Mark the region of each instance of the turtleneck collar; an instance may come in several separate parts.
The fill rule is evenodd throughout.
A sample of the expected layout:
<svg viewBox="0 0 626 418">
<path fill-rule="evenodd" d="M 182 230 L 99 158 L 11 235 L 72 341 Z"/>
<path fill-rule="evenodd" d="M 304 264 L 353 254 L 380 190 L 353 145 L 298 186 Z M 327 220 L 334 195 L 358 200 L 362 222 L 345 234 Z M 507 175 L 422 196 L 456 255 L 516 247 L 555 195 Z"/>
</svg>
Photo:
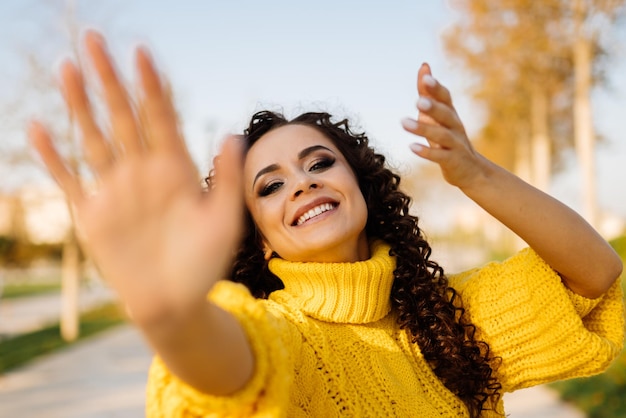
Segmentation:
<svg viewBox="0 0 626 418">
<path fill-rule="evenodd" d="M 389 255 L 390 246 L 382 241 L 374 241 L 371 245 L 371 259 L 363 261 L 350 263 L 292 262 L 278 258 L 270 259 L 269 270 L 280 278 L 286 287 L 282 291 L 290 295 L 299 308 L 311 317 L 330 322 L 362 324 L 379 320 L 386 316 L 391 310 L 390 294 L 393 281 L 393 271 L 395 267 L 395 258 Z"/>
</svg>

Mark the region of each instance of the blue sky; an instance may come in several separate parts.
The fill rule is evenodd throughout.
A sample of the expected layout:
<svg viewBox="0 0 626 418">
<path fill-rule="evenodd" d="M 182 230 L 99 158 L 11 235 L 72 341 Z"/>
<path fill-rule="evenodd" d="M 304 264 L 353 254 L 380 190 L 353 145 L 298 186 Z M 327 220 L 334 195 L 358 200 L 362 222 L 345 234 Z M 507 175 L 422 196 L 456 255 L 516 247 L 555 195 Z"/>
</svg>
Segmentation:
<svg viewBox="0 0 626 418">
<path fill-rule="evenodd" d="M 146 39 L 174 82 L 186 119 L 212 118 L 223 128 L 239 128 L 253 110 L 263 107 L 280 108 L 291 114 L 312 108 L 353 117 L 386 148 L 393 149 L 403 136 L 398 120 L 413 113 L 416 96 L 414 88 L 416 69 L 422 61 L 432 61 L 436 69 L 441 66 L 442 57 L 436 36 L 448 19 L 443 2 L 430 2 L 427 8 L 414 1 L 391 1 L 386 8 L 375 1 L 351 2 L 329 1 L 284 1 L 262 2 L 238 0 L 227 2 L 181 2 L 153 10 L 150 16 L 133 27 L 139 39 Z M 139 11 L 149 9 L 147 0 L 128 3 L 129 9 Z M 183 85 L 177 80 L 194 80 Z"/>
<path fill-rule="evenodd" d="M 253 110 L 263 107 L 280 108 L 291 114 L 312 108 L 351 117 L 374 137 L 385 151 L 393 151 L 401 141 L 405 146 L 411 140 L 400 127 L 399 119 L 414 114 L 416 95 L 414 87 L 416 71 L 421 62 L 429 60 L 437 74 L 444 74 L 444 61 L 437 36 L 451 17 L 443 2 L 390 1 L 383 8 L 378 1 L 345 2 L 335 1 L 282 1 L 258 2 L 250 0 L 218 1 L 197 1 L 185 0 L 173 2 L 138 0 L 123 1 L 77 0 L 79 19 L 105 32 L 124 72 L 132 78 L 131 50 L 138 42 L 149 45 L 161 66 L 173 83 L 191 146 L 200 154 L 209 131 L 239 129 Z M 4 44 L 11 48 L 17 34 L 36 48 L 46 47 L 52 51 L 46 52 L 52 66 L 65 52 L 50 40 L 58 30 L 52 22 L 55 13 L 23 4 L 43 4 L 35 0 L 10 0 L 0 5 L 0 13 L 6 21 Z"/>
<path fill-rule="evenodd" d="M 76 0 L 78 20 L 105 33 L 124 73 L 132 79 L 132 49 L 138 43 L 147 44 L 173 84 L 189 145 L 201 169 L 205 168 L 216 143 L 226 132 L 241 129 L 252 112 L 262 108 L 283 109 L 289 116 L 307 110 L 325 110 L 343 117 L 349 117 L 369 134 L 378 148 L 389 155 L 394 164 L 402 169 L 419 162 L 409 154 L 408 144 L 415 139 L 400 128 L 400 118 L 415 115 L 415 75 L 420 62 L 430 62 L 436 77 L 452 90 L 459 112 L 470 133 L 480 125 L 479 113 L 464 93 L 468 81 L 461 68 L 453 68 L 441 49 L 440 35 L 457 17 L 444 1 L 392 0 L 386 2 L 323 0 L 313 1 L 193 0 L 166 1 L 156 0 Z M 62 10 L 63 0 L 1 0 L 0 8 L 0 102 L 12 95 L 23 71 L 14 48 L 39 50 L 52 69 L 68 51 L 63 44 L 58 17 L 50 3 Z M 596 94 L 594 106 L 598 128 L 608 140 L 608 146 L 599 152 L 599 165 L 601 204 L 606 210 L 626 217 L 626 188 L 613 183 L 623 176 L 623 167 L 626 162 L 626 140 L 617 124 L 623 117 L 626 106 L 626 80 L 618 75 L 626 73 L 624 49 L 611 69 L 613 85 L 610 91 Z M 556 180 L 554 194 L 575 207 L 578 191 L 576 174 L 571 173 Z"/>
</svg>

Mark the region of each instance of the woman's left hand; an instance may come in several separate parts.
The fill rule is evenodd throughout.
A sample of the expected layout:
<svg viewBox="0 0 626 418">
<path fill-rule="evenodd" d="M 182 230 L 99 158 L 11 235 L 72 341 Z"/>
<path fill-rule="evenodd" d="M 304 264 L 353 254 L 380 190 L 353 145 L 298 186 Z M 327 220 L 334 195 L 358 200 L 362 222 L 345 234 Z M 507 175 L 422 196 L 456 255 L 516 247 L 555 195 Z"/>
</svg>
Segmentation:
<svg viewBox="0 0 626 418">
<path fill-rule="evenodd" d="M 466 134 L 465 129 L 452 103 L 450 92 L 433 77 L 429 65 L 423 63 L 418 72 L 417 89 L 420 96 L 417 103 L 419 114 L 417 121 L 409 118 L 402 120 L 403 128 L 407 131 L 427 139 L 429 146 L 416 143 L 410 145 L 411 149 L 416 155 L 439 164 L 446 182 L 461 188 L 467 187 L 479 175 L 484 158 L 474 150 Z"/>
<path fill-rule="evenodd" d="M 406 130 L 427 139 L 429 146 L 412 144 L 411 148 L 416 155 L 439 164 L 447 182 L 460 188 L 463 193 L 521 238 L 560 275 L 565 285 L 578 294 L 591 299 L 599 297 L 607 291 L 621 273 L 622 265 L 620 258 L 606 241 L 577 213 L 562 203 L 487 159 L 474 150 L 468 139 L 463 126 L 453 106 L 449 91 L 432 77 L 429 66 L 423 63 L 418 74 L 418 108 L 420 112 L 418 120 L 406 119 L 402 123 Z"/>
</svg>

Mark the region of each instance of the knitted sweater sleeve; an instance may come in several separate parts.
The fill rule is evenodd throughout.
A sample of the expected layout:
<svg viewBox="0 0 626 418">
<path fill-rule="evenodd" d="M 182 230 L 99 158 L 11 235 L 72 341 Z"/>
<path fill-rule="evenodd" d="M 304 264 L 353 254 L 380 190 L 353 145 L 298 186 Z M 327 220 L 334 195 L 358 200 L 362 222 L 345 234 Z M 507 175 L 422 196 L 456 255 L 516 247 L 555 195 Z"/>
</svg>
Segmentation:
<svg viewBox="0 0 626 418">
<path fill-rule="evenodd" d="M 227 281 L 223 281 L 216 284 L 209 297 L 217 305 L 235 315 L 245 329 L 255 357 L 255 370 L 253 376 L 243 389 L 230 396 L 215 396 L 199 392 L 172 374 L 158 356 L 154 358 L 148 378 L 146 406 L 146 416 L 150 418 L 163 417 L 171 418 L 186 417 L 280 417 L 286 409 L 287 395 L 291 381 L 290 364 L 291 360 L 286 348 L 289 342 L 284 340 L 284 335 L 290 335 L 283 332 L 284 322 L 268 311 L 263 301 L 253 298 L 243 285 Z"/>
<path fill-rule="evenodd" d="M 604 371 L 622 349 L 624 336 L 624 308 L 620 279 L 602 297 L 591 300 L 576 294 L 565 287 L 556 272 L 531 249 L 527 248 L 504 262 L 488 264 L 481 268 L 450 276 L 450 283 L 461 295 L 461 302 L 476 330 L 478 338 L 488 343 L 493 355 L 501 358 L 501 363 L 495 372 L 505 392 L 548 382 L 592 375 Z"/>
</svg>

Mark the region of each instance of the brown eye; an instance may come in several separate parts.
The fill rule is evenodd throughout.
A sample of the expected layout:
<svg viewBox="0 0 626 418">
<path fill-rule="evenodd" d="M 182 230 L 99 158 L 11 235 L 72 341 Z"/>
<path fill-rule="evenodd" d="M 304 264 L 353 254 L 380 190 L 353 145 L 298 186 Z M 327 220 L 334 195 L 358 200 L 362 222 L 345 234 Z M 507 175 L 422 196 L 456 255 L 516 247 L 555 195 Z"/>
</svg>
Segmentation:
<svg viewBox="0 0 626 418">
<path fill-rule="evenodd" d="M 259 195 L 260 196 L 262 197 L 267 196 L 273 193 L 281 187 L 283 183 L 281 182 L 272 182 L 265 186 L 260 190 Z"/>
<path fill-rule="evenodd" d="M 335 159 L 331 158 L 324 158 L 314 163 L 309 169 L 309 171 L 317 171 L 325 169 L 330 167 L 335 163 Z"/>
</svg>

